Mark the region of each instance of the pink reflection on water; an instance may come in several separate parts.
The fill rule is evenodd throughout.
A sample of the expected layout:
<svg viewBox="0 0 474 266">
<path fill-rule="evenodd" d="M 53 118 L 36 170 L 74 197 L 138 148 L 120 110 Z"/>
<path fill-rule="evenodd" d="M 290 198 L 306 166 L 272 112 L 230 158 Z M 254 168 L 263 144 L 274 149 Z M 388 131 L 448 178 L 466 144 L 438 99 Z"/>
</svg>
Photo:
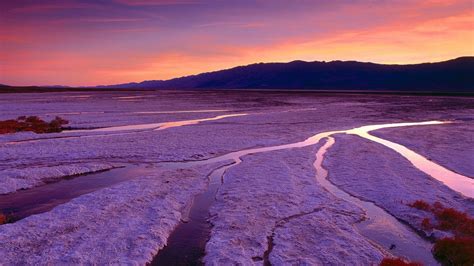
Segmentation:
<svg viewBox="0 0 474 266">
<path fill-rule="evenodd" d="M 422 171 L 445 184 L 445 185 L 467 197 L 474 198 L 474 179 L 461 175 L 431 161 L 426 158 L 402 145 L 368 134 L 371 131 L 384 128 L 401 127 L 410 126 L 446 124 L 451 122 L 435 121 L 425 121 L 427 122 L 409 123 L 395 123 L 378 125 L 366 126 L 361 127 L 346 131 L 346 133 L 356 135 L 383 145 L 395 151 L 407 159 L 418 169 Z"/>
<path fill-rule="evenodd" d="M 105 132 L 124 131 L 135 130 L 133 131 L 142 130 L 161 130 L 176 127 L 196 124 L 201 122 L 217 120 L 232 117 L 243 116 L 248 114 L 242 113 L 240 114 L 234 114 L 222 115 L 209 118 L 197 119 L 177 121 L 156 123 L 141 124 L 120 126 L 101 128 L 89 130 L 74 130 L 68 131 L 68 133 L 87 132 Z"/>
<path fill-rule="evenodd" d="M 172 111 L 150 111 L 132 112 L 135 114 L 167 114 L 186 113 L 198 113 L 217 112 L 226 112 L 231 110 L 221 109 L 206 109 L 204 110 L 190 110 Z"/>
<path fill-rule="evenodd" d="M 246 115 L 245 113 L 243 114 L 236 114 L 222 115 L 210 118 L 199 119 L 189 120 L 170 122 L 162 123 L 162 125 L 158 128 L 154 130 L 162 130 L 174 127 L 184 126 L 187 125 L 193 125 L 201 122 L 218 120 L 221 119 L 230 117 L 234 117 Z"/>
<path fill-rule="evenodd" d="M 396 249 L 389 251 L 398 256 L 407 257 L 413 261 L 420 261 L 428 265 L 433 265 L 436 263 L 433 258 L 430 251 L 431 247 L 430 243 L 426 242 L 421 238 L 380 207 L 369 201 L 365 201 L 349 194 L 332 183 L 328 179 L 328 171 L 323 166 L 324 155 L 335 142 L 334 138 L 328 137 L 326 142 L 319 149 L 316 154 L 316 159 L 313 164 L 316 171 L 316 178 L 319 183 L 332 194 L 338 198 L 354 204 L 363 209 L 368 217 L 355 225 L 362 235 L 380 245 L 386 250 L 390 250 L 391 245 L 396 244 Z"/>
</svg>

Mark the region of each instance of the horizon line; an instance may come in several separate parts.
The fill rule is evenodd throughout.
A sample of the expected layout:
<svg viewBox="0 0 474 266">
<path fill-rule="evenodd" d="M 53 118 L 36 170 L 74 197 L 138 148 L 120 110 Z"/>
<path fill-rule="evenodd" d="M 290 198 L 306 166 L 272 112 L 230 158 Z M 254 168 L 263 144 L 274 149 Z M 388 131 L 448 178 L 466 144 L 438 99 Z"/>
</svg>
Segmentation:
<svg viewBox="0 0 474 266">
<path fill-rule="evenodd" d="M 85 85 L 64 85 L 60 84 L 40 85 L 17 85 L 7 84 L 0 81 L 0 85 L 4 86 L 13 87 L 39 87 L 46 88 L 50 87 L 79 88 L 91 88 L 102 87 L 126 84 L 131 84 L 135 83 L 137 84 L 148 81 L 168 81 L 170 80 L 188 77 L 195 76 L 208 73 L 212 73 L 222 71 L 229 70 L 240 67 L 245 67 L 258 64 L 283 64 L 295 62 L 299 62 L 312 63 L 317 62 L 321 63 L 344 62 L 352 62 L 373 64 L 380 65 L 405 66 L 427 64 L 439 63 L 451 61 L 463 58 L 467 58 L 474 57 L 474 53 L 473 55 L 463 55 L 448 59 L 437 61 L 425 61 L 414 63 L 388 63 L 369 61 L 348 60 L 340 59 L 335 59 L 330 61 L 324 60 L 319 60 L 309 61 L 298 59 L 287 61 L 256 62 L 242 65 L 237 65 L 225 68 L 203 72 L 187 75 L 179 76 L 167 79 L 150 79 L 138 81 L 134 81 L 119 83 L 107 84 Z"/>
</svg>

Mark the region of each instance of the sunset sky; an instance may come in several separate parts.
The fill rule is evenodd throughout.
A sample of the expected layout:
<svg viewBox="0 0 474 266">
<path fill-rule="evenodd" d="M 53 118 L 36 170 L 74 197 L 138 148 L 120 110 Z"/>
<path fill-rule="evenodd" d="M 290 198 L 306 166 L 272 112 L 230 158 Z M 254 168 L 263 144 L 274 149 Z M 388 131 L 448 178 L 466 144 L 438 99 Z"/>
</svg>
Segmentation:
<svg viewBox="0 0 474 266">
<path fill-rule="evenodd" d="M 12 85 L 87 85 L 110 84 L 157 79 L 165 79 L 259 62 L 285 62 L 299 59 L 308 61 L 353 60 L 386 63 L 412 63 L 440 61 L 466 55 L 474 55 L 474 10 L 472 0 L 311 0 L 244 0 L 234 1 L 164 0 L 34 1 L 15 0 L 11 1 L 0 1 L 0 83 Z"/>
</svg>

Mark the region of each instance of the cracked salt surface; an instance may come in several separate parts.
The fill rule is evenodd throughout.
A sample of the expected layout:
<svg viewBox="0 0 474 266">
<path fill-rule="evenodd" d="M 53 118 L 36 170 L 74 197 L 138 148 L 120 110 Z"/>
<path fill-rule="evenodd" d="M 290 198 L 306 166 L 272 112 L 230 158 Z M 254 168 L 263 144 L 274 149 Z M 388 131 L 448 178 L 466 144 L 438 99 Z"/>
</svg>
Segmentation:
<svg viewBox="0 0 474 266">
<path fill-rule="evenodd" d="M 197 165 L 223 161 L 224 160 L 239 160 L 240 157 L 251 154 L 280 150 L 305 147 L 316 144 L 322 139 L 331 135 L 343 133 L 357 135 L 375 142 L 379 143 L 396 151 L 407 159 L 417 168 L 443 183 L 450 188 L 462 194 L 467 197 L 474 198 L 474 180 L 466 176 L 454 172 L 442 166 L 435 163 L 399 144 L 395 143 L 371 135 L 367 132 L 385 128 L 416 126 L 445 124 L 450 122 L 438 121 L 425 121 L 423 122 L 401 123 L 396 123 L 362 126 L 348 130 L 332 131 L 320 133 L 313 136 L 303 141 L 295 143 L 259 148 L 250 149 L 234 152 L 221 156 L 206 160 L 194 162 L 189 162 L 189 164 Z"/>
<path fill-rule="evenodd" d="M 323 155 L 330 146 L 334 143 L 334 139 L 329 136 L 340 133 L 355 134 L 373 140 L 367 132 L 373 130 L 391 127 L 397 127 L 438 124 L 442 124 L 445 122 L 435 121 L 430 121 L 426 122 L 400 123 L 364 126 L 349 130 L 343 131 L 339 131 L 323 132 L 309 138 L 304 141 L 290 144 L 244 150 L 231 153 L 218 157 L 207 160 L 192 162 L 180 163 L 181 168 L 187 165 L 197 165 L 220 162 L 224 160 L 233 160 L 237 163 L 227 168 L 237 165 L 241 162 L 241 157 L 248 155 L 294 148 L 300 148 L 316 144 L 324 138 L 329 137 L 329 141 L 324 145 L 318 153 L 316 161 L 314 165 L 316 167 L 318 180 L 323 186 L 338 197 L 350 202 L 364 209 L 368 217 L 368 221 L 361 224 L 359 228 L 364 235 L 387 250 L 393 245 L 398 247 L 391 252 L 398 256 L 405 257 L 413 261 L 421 261 L 428 264 L 436 264 L 431 255 L 431 245 L 388 213 L 372 203 L 363 201 L 346 193 L 326 180 L 327 171 L 322 168 Z M 407 155 L 405 157 L 422 171 L 429 173 L 433 172 L 432 168 L 439 165 L 430 162 L 431 168 L 427 169 L 423 163 L 427 160 L 423 157 L 408 149 L 402 146 L 397 144 L 397 146 L 391 145 L 390 147 Z M 466 178 L 459 180 L 458 176 L 448 176 L 447 179 L 452 178 L 457 178 L 454 183 L 471 179 Z M 168 247 L 176 252 L 179 250 L 179 245 Z M 182 242 L 186 241 L 183 237 L 176 242 Z M 381 141 L 377 138 L 382 144 L 387 145 L 387 143 Z M 455 190 L 459 187 L 449 187 Z M 264 258 L 268 258 L 268 253 Z M 448 182 L 447 185 L 453 184 Z M 438 178 L 435 174 L 434 178 Z"/>
<path fill-rule="evenodd" d="M 363 212 L 349 203 L 337 199 L 318 185 L 314 177 L 312 147 L 275 151 L 245 156 L 242 163 L 229 169 L 225 176 L 224 183 L 218 191 L 216 203 L 211 208 L 211 222 L 213 226 L 211 237 L 206 246 L 206 255 L 203 261 L 208 265 L 254 265 L 262 265 L 264 260 L 276 265 L 322 264 L 325 262 L 370 264 L 381 260 L 383 254 L 357 233 L 352 224 L 363 218 Z M 273 235 L 273 249 L 269 250 L 269 239 Z M 324 237 L 320 234 L 330 233 Z M 341 255 L 342 251 L 348 255 Z"/>
<path fill-rule="evenodd" d="M 317 172 L 318 180 L 324 187 L 337 196 L 361 207 L 365 210 L 369 218 L 368 222 L 363 223 L 358 227 L 365 236 L 387 249 L 394 244 L 398 248 L 393 251 L 395 255 L 406 257 L 415 261 L 422 261 L 429 264 L 434 263 L 430 253 L 430 245 L 408 230 L 405 226 L 400 224 L 397 220 L 378 207 L 371 203 L 364 202 L 340 190 L 329 182 L 325 182 L 325 170 L 321 168 L 322 157 L 327 148 L 334 143 L 334 139 L 329 137 L 329 141 L 321 148 L 322 153 L 318 153 L 315 165 Z M 213 202 L 208 199 L 215 194 L 219 185 L 213 180 L 206 193 L 202 197 L 206 203 L 198 203 L 193 206 L 191 213 L 199 213 L 202 217 L 196 218 L 195 214 L 191 216 L 191 223 L 179 226 L 175 233 L 170 239 L 170 245 L 159 254 L 154 261 L 164 261 L 169 262 L 177 260 L 180 253 L 176 254 L 177 251 L 181 252 L 183 242 L 187 243 L 189 254 L 196 253 L 199 259 L 199 246 L 203 247 L 203 238 L 206 238 L 207 234 L 202 232 L 204 229 L 202 225 L 208 215 L 202 216 L 202 212 L 207 212 Z M 384 125 L 362 127 L 347 131 L 342 131 L 324 132 L 309 138 L 302 142 L 271 147 L 258 148 L 240 151 L 207 160 L 195 162 L 179 163 L 180 167 L 221 162 L 222 161 L 232 159 L 238 164 L 241 162 L 241 157 L 246 155 L 295 148 L 299 148 L 316 144 L 322 139 L 338 133 L 345 133 L 354 134 L 354 132 L 363 136 L 358 130 L 365 132 L 376 129 L 383 128 Z M 385 125 L 385 127 L 404 126 L 410 126 L 417 125 L 417 123 L 401 124 Z M 185 240 L 192 234 L 196 239 L 194 244 Z M 229 165 L 222 171 L 216 171 L 221 177 L 225 170 L 234 165 Z M 263 256 L 264 261 L 268 261 L 269 252 Z M 180 236 L 178 232 L 183 231 L 187 232 Z M 194 224 L 200 224 L 201 228 L 196 228 Z M 170 256 L 165 255 L 171 252 L 175 254 Z M 418 123 L 423 125 L 428 123 Z M 197 210 L 193 207 L 197 205 Z M 300 215 L 294 215 L 296 218 Z M 174 237 L 177 233 L 178 237 Z"/>
<path fill-rule="evenodd" d="M 0 256 L 4 264 L 54 265 L 75 264 L 146 264 L 165 244 L 169 234 L 183 217 L 182 213 L 193 197 L 205 188 L 205 176 L 215 165 L 208 167 L 171 170 L 156 168 L 151 172 L 101 190 L 83 195 L 57 207 L 48 212 L 30 216 L 15 223 L 0 226 Z"/>
<path fill-rule="evenodd" d="M 370 123 L 382 124 L 395 121 L 446 120 L 472 116 L 472 108 L 468 99 L 447 97 L 428 97 L 430 101 L 420 101 L 419 97 L 385 96 L 322 96 L 290 94 L 274 95 L 270 92 L 241 94 L 224 93 L 196 93 L 160 92 L 158 97 L 144 99 L 138 104 L 120 103 L 120 115 L 116 114 L 117 106 L 110 98 L 119 95 L 128 97 L 129 93 L 95 93 L 86 101 L 72 98 L 63 104 L 55 100 L 60 94 L 40 94 L 6 95 L 1 97 L 0 118 L 7 119 L 21 115 L 63 112 L 98 112 L 71 116 L 72 127 L 92 128 L 151 123 L 169 120 L 190 120 L 203 117 L 198 114 L 167 115 L 165 120 L 153 114 L 130 114 L 136 112 L 188 109 L 191 101 L 193 110 L 223 109 L 235 112 L 259 114 L 232 118 L 224 123 L 213 123 L 212 126 L 181 127 L 170 130 L 106 136 L 71 139 L 61 139 L 0 146 L 0 171 L 23 171 L 30 174 L 18 178 L 23 182 L 33 178 L 39 168 L 75 164 L 104 164 L 151 163 L 161 161 L 200 160 L 251 147 L 277 146 L 295 142 L 315 132 L 354 127 Z M 211 208 L 212 238 L 207 242 L 205 262 L 214 265 L 239 261 L 244 264 L 261 264 L 267 247 L 267 236 L 273 235 L 273 247 L 267 259 L 274 264 L 345 264 L 362 265 L 377 264 L 386 254 L 361 235 L 354 226 L 366 216 L 361 209 L 337 198 L 322 188 L 314 177 L 314 148 L 303 147 L 244 156 L 245 163 L 230 168 Z M 207 181 L 205 175 L 223 164 L 212 165 L 198 165 L 186 170 L 158 170 L 150 176 L 142 176 L 78 197 L 45 213 L 31 216 L 16 223 L 0 226 L 0 255 L 5 263 L 55 264 L 106 263 L 145 264 L 163 247 L 172 231 L 186 215 L 193 197 L 204 192 Z M 423 214 L 406 206 L 411 200 L 424 199 L 430 202 L 437 200 L 446 205 L 473 213 L 472 202 L 415 168 L 403 157 L 382 145 L 357 137 L 339 134 L 323 165 L 330 170 L 329 178 L 343 190 L 364 200 L 372 201 L 400 219 L 418 227 Z M 22 140 L 35 134 L 0 135 L 2 142 Z M 276 223 L 281 219 L 308 212 L 283 223 Z M 450 145 L 463 152 L 463 144 L 454 142 Z M 407 146 L 428 158 L 423 149 Z M 456 160 L 457 156 L 448 156 L 445 160 Z M 322 211 L 309 213 L 320 206 Z"/>
</svg>

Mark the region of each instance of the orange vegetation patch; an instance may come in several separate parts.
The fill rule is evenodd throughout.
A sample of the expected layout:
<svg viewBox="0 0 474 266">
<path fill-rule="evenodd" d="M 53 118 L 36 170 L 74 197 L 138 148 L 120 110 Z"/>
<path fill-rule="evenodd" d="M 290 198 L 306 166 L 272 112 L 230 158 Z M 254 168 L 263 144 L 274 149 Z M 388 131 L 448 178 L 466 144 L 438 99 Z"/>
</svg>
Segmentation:
<svg viewBox="0 0 474 266">
<path fill-rule="evenodd" d="M 410 204 L 407 205 L 409 206 L 420 210 L 424 210 L 427 211 L 431 210 L 431 206 L 427 202 L 420 200 L 416 200 L 416 201 Z"/>
<path fill-rule="evenodd" d="M 463 213 L 451 208 L 445 208 L 435 212 L 435 216 L 438 221 L 437 228 L 444 231 L 451 231 L 455 233 L 455 235 L 460 236 L 474 237 L 474 219 L 470 218 L 466 213 Z"/>
<path fill-rule="evenodd" d="M 428 218 L 423 219 L 421 225 L 424 230 L 430 230 L 435 229 L 444 231 L 448 231 L 454 234 L 454 238 L 445 238 L 437 240 L 432 251 L 435 258 L 443 265 L 474 265 L 474 219 L 470 217 L 467 213 L 461 212 L 455 209 L 444 207 L 441 203 L 437 202 L 431 205 L 423 201 L 418 200 L 408 206 L 433 213 L 435 219 L 434 223 Z"/>
<path fill-rule="evenodd" d="M 0 225 L 7 223 L 7 216 L 1 213 L 0 214 Z"/>
<path fill-rule="evenodd" d="M 26 131 L 31 131 L 37 133 L 48 133 L 61 132 L 63 128 L 63 125 L 70 123 L 66 120 L 61 118 L 62 117 L 57 117 L 49 122 L 43 121 L 39 117 L 35 116 L 20 116 L 15 120 L 11 119 L 11 120 L 0 121 L 0 134 L 6 134 L 19 132 Z"/>
<path fill-rule="evenodd" d="M 470 217 L 467 213 L 461 212 L 457 210 L 452 208 L 448 208 L 444 207 L 441 203 L 437 202 L 431 205 L 423 201 L 418 200 L 408 206 L 430 212 L 434 215 L 436 222 L 434 223 L 428 218 L 423 219 L 422 224 L 422 228 L 426 230 L 436 229 L 444 231 L 449 231 L 453 233 L 457 236 L 464 237 L 470 237 L 474 238 L 474 219 Z"/>
<path fill-rule="evenodd" d="M 381 261 L 380 266 L 422 266 L 422 264 L 415 262 L 407 262 L 399 258 L 385 258 Z"/>
</svg>

